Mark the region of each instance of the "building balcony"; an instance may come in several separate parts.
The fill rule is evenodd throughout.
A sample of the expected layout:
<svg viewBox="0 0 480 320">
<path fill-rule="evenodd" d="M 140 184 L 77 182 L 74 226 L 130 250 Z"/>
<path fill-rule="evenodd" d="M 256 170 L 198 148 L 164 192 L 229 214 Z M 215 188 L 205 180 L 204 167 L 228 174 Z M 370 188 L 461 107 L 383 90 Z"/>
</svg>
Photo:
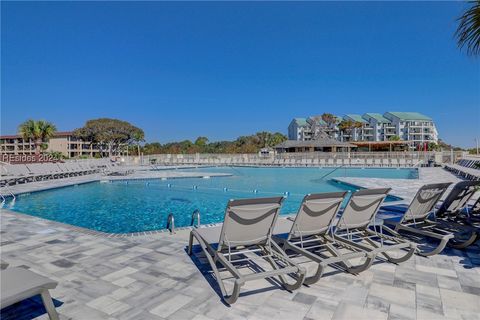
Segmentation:
<svg viewBox="0 0 480 320">
<path fill-rule="evenodd" d="M 428 132 L 409 132 L 409 135 L 414 136 L 420 136 L 425 135 L 429 136 L 427 135 L 432 135 L 432 133 Z"/>
<path fill-rule="evenodd" d="M 412 124 L 407 127 L 411 128 L 429 128 L 433 127 L 433 124 Z"/>
</svg>

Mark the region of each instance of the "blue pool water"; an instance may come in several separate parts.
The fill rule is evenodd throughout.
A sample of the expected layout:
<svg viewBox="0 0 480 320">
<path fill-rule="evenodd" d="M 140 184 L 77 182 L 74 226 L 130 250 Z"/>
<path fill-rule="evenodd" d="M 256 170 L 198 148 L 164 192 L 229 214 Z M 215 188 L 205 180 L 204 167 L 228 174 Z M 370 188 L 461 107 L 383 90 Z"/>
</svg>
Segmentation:
<svg viewBox="0 0 480 320">
<path fill-rule="evenodd" d="M 200 209 L 202 224 L 222 222 L 225 206 L 229 199 L 238 198 L 262 197 L 289 194 L 280 212 L 284 214 L 296 212 L 304 195 L 310 193 L 348 190 L 355 191 L 354 187 L 334 182 L 329 178 L 344 176 L 355 177 L 371 177 L 413 179 L 417 178 L 417 169 L 339 169 L 325 179 L 321 178 L 333 169 L 305 168 L 239 168 L 222 167 L 220 168 L 206 168 L 189 170 L 204 172 L 220 172 L 233 174 L 229 177 L 185 179 L 118 181 L 106 183 L 97 182 L 33 193 L 19 196 L 11 209 L 20 212 L 77 226 L 110 233 L 126 233 L 165 229 L 168 213 L 174 213 L 176 227 L 190 225 L 192 211 Z"/>
</svg>

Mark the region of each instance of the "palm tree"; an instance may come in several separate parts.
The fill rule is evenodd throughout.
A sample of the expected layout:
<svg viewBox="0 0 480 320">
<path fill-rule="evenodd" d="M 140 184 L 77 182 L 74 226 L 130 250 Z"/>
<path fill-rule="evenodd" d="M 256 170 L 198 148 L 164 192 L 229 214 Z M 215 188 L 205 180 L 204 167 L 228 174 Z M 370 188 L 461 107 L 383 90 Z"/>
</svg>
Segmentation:
<svg viewBox="0 0 480 320">
<path fill-rule="evenodd" d="M 144 141 L 144 134 L 143 130 L 135 130 L 132 135 L 132 138 L 137 145 L 137 155 L 140 156 L 140 143 Z"/>
<path fill-rule="evenodd" d="M 48 139 L 52 137 L 56 131 L 55 125 L 50 122 L 42 120 L 36 121 L 31 119 L 26 121 L 19 126 L 19 134 L 26 140 L 33 140 L 35 147 L 35 154 L 38 155 L 40 154 L 41 147 L 44 142 L 48 141 Z"/>
<path fill-rule="evenodd" d="M 457 38 L 457 44 L 461 49 L 466 47 L 467 54 L 474 55 L 480 55 L 480 0 L 475 0 L 473 1 L 469 1 L 472 5 L 469 9 L 465 11 L 463 15 L 458 19 L 459 23 L 458 27 L 455 34 Z"/>
<path fill-rule="evenodd" d="M 261 147 L 264 148 L 267 146 L 267 142 L 269 139 L 271 135 L 271 133 L 264 131 L 260 132 L 257 132 L 256 135 L 257 138 Z"/>
</svg>

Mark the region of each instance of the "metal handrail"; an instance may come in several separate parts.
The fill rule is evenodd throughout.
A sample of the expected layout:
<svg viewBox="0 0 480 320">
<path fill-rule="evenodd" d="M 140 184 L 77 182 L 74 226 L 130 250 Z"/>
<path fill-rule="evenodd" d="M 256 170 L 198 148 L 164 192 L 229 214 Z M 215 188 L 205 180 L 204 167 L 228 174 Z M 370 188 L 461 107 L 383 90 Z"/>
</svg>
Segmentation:
<svg viewBox="0 0 480 320">
<path fill-rule="evenodd" d="M 12 197 L 14 202 L 16 200 L 16 198 L 15 194 L 11 191 L 7 185 L 5 186 L 4 187 Z"/>
<path fill-rule="evenodd" d="M 335 168 L 331 171 L 324 175 L 320 178 L 317 180 L 322 180 L 326 177 L 339 169 L 343 168 L 344 167 L 346 166 L 344 165 L 340 166 Z"/>
<path fill-rule="evenodd" d="M 168 216 L 167 221 L 167 229 L 169 229 L 171 234 L 174 234 L 175 232 L 175 221 L 174 217 L 172 213 L 171 212 Z"/>
<path fill-rule="evenodd" d="M 7 185 L 6 185 L 2 187 L 2 189 L 7 191 L 10 197 L 11 195 L 12 199 L 13 197 L 12 204 L 15 203 L 16 199 L 16 196 L 11 191 L 8 187 Z M 6 202 L 6 199 L 2 192 L 1 194 L 0 192 L 0 196 L 2 199 L 1 204 L 2 208 L 3 206 Z"/>
<path fill-rule="evenodd" d="M 197 209 L 195 209 L 192 214 L 191 221 L 191 226 L 196 226 L 194 225 L 195 219 L 195 218 L 197 219 L 197 223 L 196 227 L 198 227 L 200 224 L 200 211 Z"/>
<path fill-rule="evenodd" d="M 411 167 L 419 167 L 422 163 L 423 165 L 423 160 L 420 160 Z"/>
</svg>

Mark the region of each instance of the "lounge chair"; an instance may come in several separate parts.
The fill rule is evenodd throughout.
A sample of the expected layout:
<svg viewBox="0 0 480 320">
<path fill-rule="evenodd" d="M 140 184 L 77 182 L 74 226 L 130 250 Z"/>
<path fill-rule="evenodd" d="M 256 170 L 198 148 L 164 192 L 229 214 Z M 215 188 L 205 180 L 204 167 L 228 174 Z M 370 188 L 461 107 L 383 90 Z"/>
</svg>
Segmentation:
<svg viewBox="0 0 480 320">
<path fill-rule="evenodd" d="M 31 173 L 25 165 L 19 164 L 14 165 L 10 164 L 2 165 L 1 178 L 5 185 L 30 182 L 35 181 L 36 177 Z"/>
<path fill-rule="evenodd" d="M 468 210 L 467 205 L 469 201 L 475 193 L 480 185 L 480 181 L 461 181 L 456 184 L 449 194 L 442 203 L 438 210 L 435 213 L 436 217 L 441 217 L 456 218 L 464 209 Z"/>
<path fill-rule="evenodd" d="M 432 249 L 427 247 L 428 243 L 423 242 L 425 249 L 418 247 L 417 252 L 421 255 L 428 256 L 440 253 L 444 249 L 447 244 L 456 248 L 463 248 L 473 243 L 476 238 L 476 231 L 470 227 L 461 225 L 453 222 L 446 222 L 440 219 L 431 220 L 429 216 L 433 213 L 435 206 L 450 185 L 451 183 L 428 184 L 420 188 L 412 201 L 406 210 L 385 206 L 383 210 L 402 213 L 400 220 L 388 219 L 384 221 L 388 226 L 392 226 L 393 230 L 389 227 L 383 227 L 388 232 L 393 232 L 400 234 L 404 237 L 420 244 L 423 238 L 431 239 L 439 241 L 438 245 Z"/>
<path fill-rule="evenodd" d="M 0 271 L 1 283 L 1 307 L 2 309 L 16 303 L 37 295 L 41 295 L 42 300 L 50 319 L 55 320 L 59 319 L 58 315 L 49 292 L 49 289 L 53 289 L 57 287 L 57 282 L 28 270 L 23 268 L 16 267 L 14 268 L 8 268 Z"/>
<path fill-rule="evenodd" d="M 453 222 L 454 224 L 458 223 L 476 228 L 477 238 L 480 234 L 480 217 L 478 217 L 479 198 L 476 203 L 471 208 L 467 205 L 477 191 L 480 185 L 480 181 L 462 181 L 457 183 L 447 197 L 442 203 L 438 210 L 434 213 L 436 218 L 445 220 L 447 223 L 447 228 Z M 476 205 L 478 209 L 474 209 Z"/>
<path fill-rule="evenodd" d="M 188 249 L 188 254 L 192 255 L 193 238 L 197 240 L 206 256 L 220 288 L 223 299 L 227 304 L 232 304 L 238 299 L 241 287 L 248 281 L 278 276 L 284 287 L 288 290 L 295 290 L 302 285 L 305 275 L 305 270 L 291 261 L 276 243 L 272 239 L 272 233 L 284 197 L 273 197 L 271 198 L 263 198 L 236 200 L 230 200 L 226 208 L 223 225 L 214 227 L 198 228 L 191 231 Z M 255 261 L 264 260 L 270 264 L 273 270 L 267 271 L 252 268 L 255 273 L 245 274 L 240 273 L 241 264 L 252 262 L 248 265 L 258 265 Z M 225 282 L 221 277 L 217 262 L 235 278 L 231 294 L 227 293 Z M 294 282 L 290 284 L 284 276 L 288 274 L 295 274 Z"/>
<path fill-rule="evenodd" d="M 475 226 L 476 226 L 480 227 L 480 196 L 479 196 L 472 206 L 467 208 L 467 216 L 468 222 Z"/>
<path fill-rule="evenodd" d="M 375 256 L 369 253 L 355 249 L 351 250 L 340 243 L 333 240 L 328 234 L 332 224 L 345 198 L 347 192 L 334 192 L 330 193 L 309 194 L 305 196 L 294 219 L 286 219 L 281 223 L 277 223 L 274 233 L 274 238 L 293 260 L 295 256 L 306 257 L 308 260 L 317 263 L 316 271 L 311 275 L 307 275 L 303 283 L 309 285 L 317 282 L 322 276 L 326 266 L 334 264 L 343 264 L 349 273 L 358 273 L 368 268 L 372 263 Z M 349 267 L 343 262 L 357 258 L 366 258 L 364 263 L 354 266 Z M 347 249 L 349 253 L 341 253 L 341 249 Z M 290 255 L 291 251 L 295 254 Z"/>
<path fill-rule="evenodd" d="M 348 247 L 355 248 L 375 256 L 382 255 L 390 262 L 395 263 L 400 263 L 409 259 L 416 252 L 416 244 L 404 239 L 397 234 L 392 233 L 389 235 L 384 234 L 382 221 L 376 219 L 376 214 L 391 188 L 382 188 L 380 189 L 366 189 L 360 190 L 352 194 L 336 225 L 333 234 L 332 232 L 333 239 Z"/>
</svg>

